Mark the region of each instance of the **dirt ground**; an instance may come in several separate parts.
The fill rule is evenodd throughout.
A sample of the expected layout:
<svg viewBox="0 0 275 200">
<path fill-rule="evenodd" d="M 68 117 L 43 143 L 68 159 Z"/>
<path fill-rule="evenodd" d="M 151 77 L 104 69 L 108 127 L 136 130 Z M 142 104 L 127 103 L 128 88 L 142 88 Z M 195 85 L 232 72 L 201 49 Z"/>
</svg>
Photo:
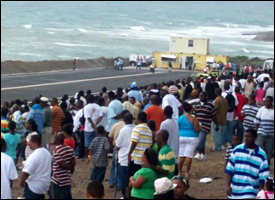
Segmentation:
<svg viewBox="0 0 275 200">
<path fill-rule="evenodd" d="M 209 134 L 207 142 L 207 152 L 206 150 L 207 158 L 205 161 L 198 161 L 194 160 L 191 170 L 191 177 L 190 184 L 191 186 L 187 194 L 198 199 L 225 199 L 228 197 L 225 195 L 226 191 L 226 176 L 223 171 L 224 165 L 225 149 L 221 152 L 211 152 L 210 149 L 212 148 L 213 142 Z M 72 178 L 73 181 L 72 186 L 72 195 L 74 199 L 86 199 L 86 189 L 89 179 L 91 172 L 92 164 L 87 165 L 85 161 L 77 160 L 77 164 L 75 172 Z M 104 185 L 105 189 L 105 199 L 113 199 L 115 192 L 113 189 L 109 189 L 108 180 L 111 163 L 111 158 L 109 161 L 109 166 L 106 173 Z M 16 198 L 23 195 L 23 189 L 19 187 L 19 180 L 15 181 L 12 193 L 14 198 Z M 200 184 L 199 179 L 209 177 L 213 179 L 213 182 L 208 184 Z M 271 176 L 274 177 L 274 160 L 273 158 L 271 168 Z M 122 196 L 118 193 L 118 199 Z"/>
</svg>

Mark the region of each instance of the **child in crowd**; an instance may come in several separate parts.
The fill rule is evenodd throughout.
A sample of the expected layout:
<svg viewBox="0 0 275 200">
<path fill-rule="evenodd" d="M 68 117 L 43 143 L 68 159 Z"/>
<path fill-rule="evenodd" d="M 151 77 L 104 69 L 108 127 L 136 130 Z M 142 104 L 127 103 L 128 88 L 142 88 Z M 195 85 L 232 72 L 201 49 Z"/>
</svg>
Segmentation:
<svg viewBox="0 0 275 200">
<path fill-rule="evenodd" d="M 257 199 L 274 199 L 274 179 L 270 178 L 269 177 L 266 181 L 266 191 L 262 190 L 259 192 L 256 198 Z"/>
<path fill-rule="evenodd" d="M 104 179 L 107 166 L 108 166 L 108 152 L 110 152 L 111 146 L 110 148 L 110 144 L 107 138 L 105 136 L 104 138 L 105 130 L 103 126 L 99 126 L 98 129 L 98 137 L 95 138 L 90 145 L 89 149 L 90 153 L 88 155 L 87 163 L 88 165 L 91 159 L 91 157 L 94 167 L 91 176 L 90 180 L 93 181 L 97 181 L 102 183 Z"/>
<path fill-rule="evenodd" d="M 240 139 L 238 135 L 239 134 L 234 134 L 233 139 L 232 145 L 227 148 L 225 160 L 226 160 L 225 167 L 226 170 L 226 167 L 230 159 L 230 157 L 233 152 L 234 148 L 240 144 Z"/>
<path fill-rule="evenodd" d="M 87 189 L 87 199 L 104 199 L 105 194 L 104 193 L 104 187 L 102 183 L 98 182 L 93 182 L 93 181 L 89 183 Z"/>
<path fill-rule="evenodd" d="M 74 151 L 75 149 L 75 139 L 73 137 L 73 124 L 67 124 L 62 127 L 62 131 L 65 136 L 64 145 L 71 147 Z"/>
</svg>

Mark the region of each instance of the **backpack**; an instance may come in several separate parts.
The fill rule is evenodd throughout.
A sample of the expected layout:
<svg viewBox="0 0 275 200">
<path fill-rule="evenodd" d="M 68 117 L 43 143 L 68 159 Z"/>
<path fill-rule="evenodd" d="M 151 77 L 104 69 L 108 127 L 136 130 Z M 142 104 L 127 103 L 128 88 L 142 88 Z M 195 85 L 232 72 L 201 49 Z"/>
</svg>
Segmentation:
<svg viewBox="0 0 275 200">
<path fill-rule="evenodd" d="M 84 126 L 85 124 L 86 118 L 85 120 L 84 114 L 84 110 L 83 108 L 83 113 L 82 118 L 81 116 L 79 120 L 81 124 L 82 125 Z"/>
<path fill-rule="evenodd" d="M 232 93 L 227 93 L 226 99 L 228 103 L 229 107 L 228 113 L 229 112 L 233 112 L 235 109 L 236 108 L 235 103 L 236 103 L 235 100 L 234 95 L 233 97 Z"/>
</svg>

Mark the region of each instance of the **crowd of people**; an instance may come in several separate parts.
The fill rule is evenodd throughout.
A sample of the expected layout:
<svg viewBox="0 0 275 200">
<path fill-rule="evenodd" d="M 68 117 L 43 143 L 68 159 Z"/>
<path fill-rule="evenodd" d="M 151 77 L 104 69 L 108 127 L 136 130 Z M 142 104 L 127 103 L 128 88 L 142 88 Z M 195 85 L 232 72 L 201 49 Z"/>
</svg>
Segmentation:
<svg viewBox="0 0 275 200">
<path fill-rule="evenodd" d="M 108 157 L 110 153 L 113 160 L 110 167 L 109 186 L 117 191 L 121 191 L 122 198 L 145 199 L 193 199 L 187 194 L 190 184 L 193 158 L 202 161 L 206 159 L 206 141 L 209 134 L 213 133 L 214 145 L 212 151 L 220 151 L 227 148 L 225 171 L 227 178 L 226 184 L 228 197 L 235 199 L 254 199 L 258 196 L 274 197 L 274 182 L 270 177 L 270 165 L 274 152 L 274 77 L 272 73 L 263 72 L 255 77 L 251 74 L 222 74 L 218 77 L 212 76 L 207 77 L 201 76 L 194 80 L 190 77 L 185 80 L 179 80 L 153 84 L 140 88 L 134 81 L 129 88 L 119 88 L 115 91 L 108 91 L 105 86 L 99 96 L 94 96 L 89 89 L 86 93 L 79 91 L 72 99 L 65 94 L 60 101 L 56 98 L 49 99 L 41 95 L 35 98 L 30 105 L 26 100 L 17 100 L 10 102 L 3 102 L 1 109 L 1 199 L 11 199 L 12 182 L 18 178 L 17 170 L 22 170 L 20 185 L 24 190 L 24 199 L 44 199 L 48 193 L 50 199 L 72 199 L 72 177 L 77 166 L 76 158 L 86 160 L 87 166 L 92 162 L 93 167 L 87 188 L 87 198 L 104 198 L 105 194 L 103 184 L 108 164 Z"/>
</svg>

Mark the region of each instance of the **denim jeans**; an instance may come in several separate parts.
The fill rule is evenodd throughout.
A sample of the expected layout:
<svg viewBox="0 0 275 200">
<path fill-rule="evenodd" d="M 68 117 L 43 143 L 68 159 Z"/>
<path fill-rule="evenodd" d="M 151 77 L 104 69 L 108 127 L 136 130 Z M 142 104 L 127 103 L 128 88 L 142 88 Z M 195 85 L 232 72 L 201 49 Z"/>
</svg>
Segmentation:
<svg viewBox="0 0 275 200">
<path fill-rule="evenodd" d="M 115 185 L 115 174 L 116 160 L 115 155 L 116 153 L 114 148 L 113 153 L 113 157 L 112 166 L 110 170 L 109 183 L 109 185 Z M 117 188 L 121 188 L 121 182 L 118 176 L 117 184 Z"/>
<path fill-rule="evenodd" d="M 37 194 L 31 191 L 29 188 L 27 183 L 25 183 L 24 195 L 25 199 L 45 199 L 45 194 L 41 195 L 43 194 Z"/>
<path fill-rule="evenodd" d="M 214 123 L 212 123 L 212 129 L 214 136 L 214 150 L 220 151 L 222 150 L 221 146 L 222 148 L 222 145 L 224 137 L 226 126 L 223 126 L 219 125 L 218 128 L 219 126 L 219 131 L 216 131 L 216 124 Z"/>
<path fill-rule="evenodd" d="M 234 123 L 234 133 L 237 128 L 237 133 L 239 137 L 240 141 L 240 145 L 241 144 L 243 143 L 244 135 L 244 131 L 243 122 L 235 120 Z"/>
<path fill-rule="evenodd" d="M 227 121 L 227 124 L 225 129 L 225 133 L 223 139 L 222 145 L 226 145 L 229 141 L 230 144 L 232 144 L 232 141 L 234 133 L 234 129 L 235 125 L 234 121 Z"/>
<path fill-rule="evenodd" d="M 126 186 L 127 181 L 128 167 L 126 166 L 121 166 L 119 163 L 118 168 L 118 176 L 120 180 L 121 190 L 122 188 L 122 194 L 125 199 L 126 196 L 126 188 L 127 184 Z"/>
<path fill-rule="evenodd" d="M 53 193 L 52 195 L 53 199 L 69 199 L 69 196 L 70 186 L 62 187 L 60 187 L 54 183 L 52 183 L 53 185 Z"/>
<path fill-rule="evenodd" d="M 200 141 L 199 144 L 197 148 L 199 150 L 205 150 L 206 141 L 207 135 L 208 134 L 204 131 L 202 131 L 199 133 L 199 137 Z"/>
<path fill-rule="evenodd" d="M 95 132 L 84 132 L 85 138 L 85 147 L 89 148 L 90 145 L 94 139 L 97 135 L 98 134 L 94 131 Z"/>
<path fill-rule="evenodd" d="M 274 135 L 266 135 L 258 134 L 257 141 L 256 139 L 256 144 L 263 150 L 266 152 L 269 165 L 271 162 L 271 160 L 274 147 Z"/>
<path fill-rule="evenodd" d="M 93 181 L 101 182 L 101 184 L 104 180 L 106 169 L 106 167 L 94 167 L 93 171 L 92 171 L 90 180 Z"/>
</svg>

